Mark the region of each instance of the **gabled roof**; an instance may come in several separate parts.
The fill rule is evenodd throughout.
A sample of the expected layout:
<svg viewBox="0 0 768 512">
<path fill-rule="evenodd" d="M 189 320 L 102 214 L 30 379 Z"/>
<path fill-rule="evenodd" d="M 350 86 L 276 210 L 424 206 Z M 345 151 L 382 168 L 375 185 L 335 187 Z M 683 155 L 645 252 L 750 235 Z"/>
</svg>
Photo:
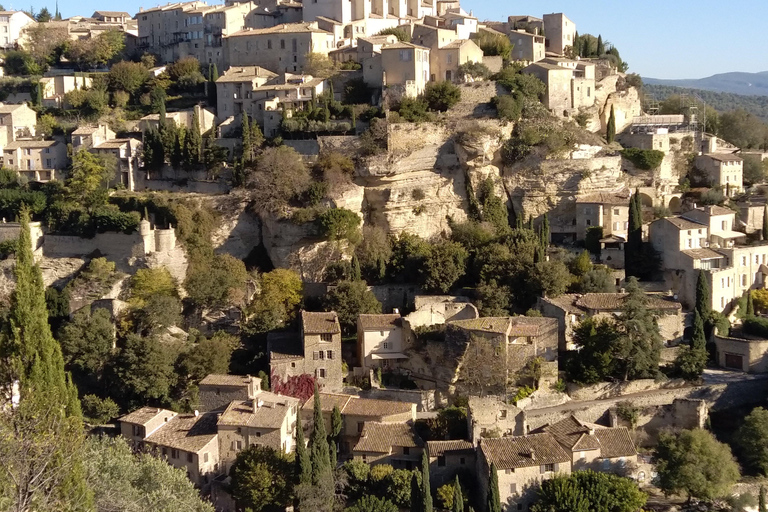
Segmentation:
<svg viewBox="0 0 768 512">
<path fill-rule="evenodd" d="M 62 144 L 61 142 L 52 140 L 18 140 L 8 144 L 3 148 L 6 150 L 12 150 L 22 148 L 32 148 L 30 149 L 39 148 L 47 148 L 52 147 L 56 145 Z"/>
<path fill-rule="evenodd" d="M 596 311 L 616 311 L 622 308 L 625 301 L 628 295 L 627 293 L 588 293 L 583 295 L 575 301 L 576 306 L 587 310 Z M 648 300 L 647 304 L 647 308 L 653 310 L 681 310 L 681 304 L 677 302 L 660 297 L 656 295 L 646 295 Z"/>
<path fill-rule="evenodd" d="M 694 210 L 698 210 L 703 212 L 710 216 L 729 215 L 735 215 L 736 212 L 732 209 L 716 205 L 708 205 L 695 208 Z M 685 215 L 683 213 L 683 218 Z"/>
<path fill-rule="evenodd" d="M 4 104 L 0 103 L 0 114 L 6 114 L 11 113 L 21 108 L 26 107 L 26 103 L 18 104 Z"/>
<path fill-rule="evenodd" d="M 305 334 L 337 334 L 341 332 L 340 326 L 336 312 L 309 312 L 301 310 L 302 330 Z"/>
<path fill-rule="evenodd" d="M 698 249 L 690 249 L 681 251 L 681 253 L 693 259 L 717 259 L 726 258 L 723 254 L 708 248 L 700 248 Z"/>
<path fill-rule="evenodd" d="M 734 154 L 726 153 L 712 153 L 708 154 L 701 155 L 710 158 L 717 161 L 726 162 L 742 162 L 743 160 L 742 158 Z"/>
<path fill-rule="evenodd" d="M 352 395 L 320 392 L 321 411 L 326 412 L 331 412 L 334 407 L 338 407 L 342 415 L 361 416 L 368 417 L 372 419 L 381 419 L 389 416 L 410 413 L 413 411 L 413 404 L 409 402 L 405 402 L 377 399 L 363 398 Z M 304 403 L 303 408 L 308 409 L 312 409 L 314 398 L 311 397 Z"/>
<path fill-rule="evenodd" d="M 107 140 L 93 147 L 93 149 L 118 149 L 122 148 L 125 144 L 131 145 L 135 145 L 139 143 L 136 139 L 128 138 L 122 139 L 113 139 Z"/>
<path fill-rule="evenodd" d="M 696 222 L 680 217 L 668 217 L 662 220 L 668 222 L 679 229 L 687 230 L 692 229 L 699 229 L 706 226 L 706 225 Z"/>
<path fill-rule="evenodd" d="M 141 425 L 145 425 L 155 418 L 160 416 L 167 415 L 174 416 L 178 413 L 172 411 L 154 407 L 149 407 L 145 406 L 119 418 L 118 421 L 126 423 Z"/>
<path fill-rule="evenodd" d="M 302 33 L 319 33 L 331 35 L 329 32 L 319 29 L 315 23 L 291 23 L 287 24 L 282 24 L 272 27 L 259 29 L 247 28 L 230 35 L 227 37 L 233 37 L 253 35 L 287 34 Z"/>
<path fill-rule="evenodd" d="M 146 442 L 190 452 L 197 453 L 206 446 L 209 442 L 217 437 L 217 421 L 216 414 L 208 413 L 197 416 L 193 414 L 180 414 L 176 416 L 146 438 Z"/>
<path fill-rule="evenodd" d="M 554 436 L 548 433 L 540 433 L 525 436 L 509 437 L 493 439 L 480 439 L 479 446 L 489 464 L 495 464 L 497 470 L 521 468 L 526 467 L 534 467 L 547 464 L 571 462 L 571 456 L 557 441 Z"/>
<path fill-rule="evenodd" d="M 361 436 L 354 448 L 356 452 L 390 453 L 393 446 L 402 447 L 414 448 L 423 446 L 423 442 L 419 436 L 414 432 L 411 424 L 402 422 L 391 423 L 365 422 Z"/>
<path fill-rule="evenodd" d="M 250 384 L 251 380 L 250 376 L 219 374 L 209 374 L 200 381 L 199 385 L 242 387 L 246 387 Z"/>
<path fill-rule="evenodd" d="M 599 458 L 613 458 L 633 456 L 637 454 L 636 448 L 627 427 L 606 427 L 599 425 L 582 422 L 572 415 L 567 418 L 553 424 L 539 428 L 534 432 L 542 432 L 552 434 L 561 445 L 572 452 L 598 450 L 600 451 Z"/>
<path fill-rule="evenodd" d="M 511 322 L 509 317 L 483 317 L 474 319 L 459 320 L 448 322 L 449 324 L 468 330 L 485 332 L 499 334 L 507 334 Z"/>
<path fill-rule="evenodd" d="M 94 12 L 92 17 L 95 18 L 96 16 L 113 17 L 124 17 L 131 18 L 130 14 L 126 12 L 116 11 L 108 11 L 98 10 Z"/>
<path fill-rule="evenodd" d="M 518 316 L 511 319 L 511 327 L 509 333 L 509 337 L 532 337 L 540 335 L 547 327 L 552 328 L 557 328 L 557 320 L 552 318 L 542 317 L 534 317 Z"/>
<path fill-rule="evenodd" d="M 436 441 L 426 441 L 429 457 L 438 457 L 447 454 L 467 454 L 475 452 L 475 447 L 470 441 L 462 440 L 440 440 Z"/>
<path fill-rule="evenodd" d="M 598 192 L 579 197 L 576 199 L 576 203 L 599 204 L 619 205 L 628 206 L 631 194 L 630 190 L 624 190 L 616 192 Z"/>
<path fill-rule="evenodd" d="M 406 42 L 397 42 L 395 43 L 387 44 L 382 46 L 382 50 L 407 49 L 412 49 L 429 50 L 428 47 Z"/>
<path fill-rule="evenodd" d="M 216 81 L 218 83 L 251 81 L 255 78 L 264 78 L 268 79 L 277 77 L 278 74 L 259 66 L 245 66 L 241 67 L 232 67 L 227 70 L 225 74 L 219 77 Z"/>
<path fill-rule="evenodd" d="M 279 429 L 292 406 L 298 405 L 299 400 L 295 398 L 261 391 L 256 397 L 258 405 L 254 410 L 253 399 L 232 401 L 217 421 L 219 426 L 245 426 L 272 429 Z"/>
<path fill-rule="evenodd" d="M 359 314 L 358 319 L 360 327 L 364 330 L 378 331 L 388 329 L 394 329 L 401 326 L 401 316 L 398 314 Z"/>
</svg>

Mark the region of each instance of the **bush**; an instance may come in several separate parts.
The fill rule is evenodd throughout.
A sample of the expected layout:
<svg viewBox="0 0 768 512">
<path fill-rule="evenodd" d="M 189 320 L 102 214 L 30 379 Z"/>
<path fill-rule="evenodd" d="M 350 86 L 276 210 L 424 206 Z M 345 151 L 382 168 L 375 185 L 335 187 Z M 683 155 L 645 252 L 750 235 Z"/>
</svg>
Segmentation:
<svg viewBox="0 0 768 512">
<path fill-rule="evenodd" d="M 458 67 L 459 76 L 462 80 L 466 80 L 467 78 L 478 79 L 487 79 L 491 74 L 489 68 L 481 62 L 466 62 Z"/>
<path fill-rule="evenodd" d="M 392 27 L 381 30 L 377 35 L 393 35 L 397 37 L 398 41 L 403 42 L 410 42 L 411 38 L 408 34 L 405 29 L 397 27 Z"/>
<path fill-rule="evenodd" d="M 95 395 L 90 394 L 84 396 L 81 400 L 82 410 L 84 417 L 93 422 L 99 424 L 103 424 L 117 417 L 120 412 L 119 406 L 110 398 L 102 399 Z"/>
<path fill-rule="evenodd" d="M 481 30 L 475 34 L 474 39 L 477 44 L 482 50 L 485 56 L 500 56 L 505 60 L 509 59 L 512 51 L 512 44 L 508 37 L 502 34 L 493 33 Z"/>
<path fill-rule="evenodd" d="M 326 211 L 318 216 L 318 221 L 321 234 L 331 240 L 339 240 L 346 239 L 353 243 L 359 240 L 359 231 L 358 227 L 361 221 L 360 217 L 355 213 L 349 210 L 342 208 L 335 208 Z"/>
<path fill-rule="evenodd" d="M 429 105 L 427 103 L 422 97 L 416 98 L 403 97 L 394 110 L 395 110 L 404 121 L 409 122 L 422 122 L 431 120 L 431 117 L 428 112 Z"/>
<path fill-rule="evenodd" d="M 432 82 L 427 84 L 424 95 L 429 109 L 444 112 L 459 102 L 461 98 L 461 91 L 459 87 L 448 81 Z"/>
<path fill-rule="evenodd" d="M 638 168 L 644 170 L 652 170 L 659 167 L 665 155 L 664 151 L 654 150 L 645 150 L 637 148 L 628 148 L 621 151 L 622 157 L 630 161 Z"/>
<path fill-rule="evenodd" d="M 522 104 L 513 96 L 508 94 L 506 95 L 492 97 L 491 103 L 497 111 L 497 116 L 502 119 L 509 121 L 516 121 L 520 119 L 522 111 Z"/>
<path fill-rule="evenodd" d="M 768 318 L 751 316 L 744 319 L 742 325 L 742 331 L 747 334 L 758 336 L 768 339 Z"/>
</svg>

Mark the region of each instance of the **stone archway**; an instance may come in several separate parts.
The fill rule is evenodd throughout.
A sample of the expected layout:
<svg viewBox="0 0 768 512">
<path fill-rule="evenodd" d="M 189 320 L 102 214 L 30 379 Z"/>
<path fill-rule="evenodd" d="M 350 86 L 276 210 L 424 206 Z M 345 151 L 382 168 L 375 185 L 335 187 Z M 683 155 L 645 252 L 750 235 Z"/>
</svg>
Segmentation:
<svg viewBox="0 0 768 512">
<path fill-rule="evenodd" d="M 647 207 L 653 207 L 653 198 L 649 195 L 645 193 L 641 192 L 640 193 L 640 197 L 642 206 Z"/>
<path fill-rule="evenodd" d="M 682 202 L 680 197 L 672 196 L 669 201 L 668 208 L 672 214 L 679 214 L 681 211 Z"/>
</svg>

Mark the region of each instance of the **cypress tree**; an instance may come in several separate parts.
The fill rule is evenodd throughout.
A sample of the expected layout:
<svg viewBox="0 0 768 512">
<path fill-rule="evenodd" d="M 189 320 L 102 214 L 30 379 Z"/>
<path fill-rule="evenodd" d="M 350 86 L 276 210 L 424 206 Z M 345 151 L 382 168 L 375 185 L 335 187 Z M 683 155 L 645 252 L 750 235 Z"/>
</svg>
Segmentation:
<svg viewBox="0 0 768 512">
<path fill-rule="evenodd" d="M 708 359 L 708 355 L 704 325 L 703 319 L 698 311 L 694 311 L 693 331 L 690 349 L 685 349 L 680 352 L 675 361 L 675 365 L 681 375 L 687 379 L 698 379 L 704 371 Z"/>
<path fill-rule="evenodd" d="M 492 463 L 490 469 L 487 505 L 487 512 L 501 512 L 501 506 L 498 482 L 498 475 L 495 463 Z"/>
<path fill-rule="evenodd" d="M 766 491 L 765 487 L 761 485 L 759 493 L 758 504 L 758 512 L 768 512 L 768 507 L 766 503 Z"/>
<path fill-rule="evenodd" d="M 413 471 L 411 481 L 411 503 L 410 512 L 421 512 L 422 503 L 421 490 L 418 473 L 415 471 Z"/>
<path fill-rule="evenodd" d="M 456 475 L 454 483 L 453 504 L 451 512 L 464 512 L 464 502 L 461 487 L 459 480 L 458 475 Z"/>
<path fill-rule="evenodd" d="M 312 484 L 315 486 L 323 486 L 332 485 L 332 476 L 330 462 L 331 462 L 324 420 L 322 414 L 319 392 L 316 384 L 315 386 L 313 418 L 313 430 L 310 439 L 310 457 L 312 468 Z"/>
<path fill-rule="evenodd" d="M 174 169 L 179 169 L 181 165 L 184 160 L 184 143 L 185 135 L 182 129 L 176 129 L 175 136 L 173 148 L 170 159 L 171 160 L 171 164 Z"/>
<path fill-rule="evenodd" d="M 421 481 L 421 502 L 422 504 L 420 512 L 433 512 L 433 505 L 430 485 L 429 472 L 429 460 L 426 451 L 422 451 L 422 455 L 421 468 L 422 472 Z"/>
<path fill-rule="evenodd" d="M 695 309 L 699 314 L 704 322 L 708 322 L 710 315 L 710 308 L 709 306 L 711 293 L 709 283 L 703 270 L 700 270 L 699 273 L 696 288 L 695 305 Z"/>
<path fill-rule="evenodd" d="M 166 117 L 167 117 L 165 100 L 163 97 L 159 103 L 159 129 L 162 129 L 161 130 L 165 127 L 166 123 Z"/>
<path fill-rule="evenodd" d="M 184 162 L 186 168 L 190 169 L 199 164 L 201 160 L 202 146 L 202 136 L 200 128 L 200 119 L 197 109 L 193 109 L 192 126 L 186 133 L 184 144 L 185 149 Z"/>
<path fill-rule="evenodd" d="M 768 240 L 768 206 L 767 204 L 764 208 L 764 212 L 762 230 L 762 239 L 764 240 Z"/>
<path fill-rule="evenodd" d="M 576 56 L 581 56 L 581 44 L 580 37 L 578 31 L 576 31 L 574 39 L 573 49 L 575 57 Z"/>
<path fill-rule="evenodd" d="M 331 429 L 330 438 L 337 442 L 338 442 L 341 431 L 343 426 L 340 410 L 336 404 L 334 406 L 331 417 Z"/>
<path fill-rule="evenodd" d="M 747 290 L 746 295 L 747 293 L 746 315 L 749 316 L 754 316 L 755 314 L 753 298 L 752 294 L 750 290 Z"/>
<path fill-rule="evenodd" d="M 330 466 L 333 471 L 337 466 L 337 447 L 336 442 L 332 439 L 328 440 L 329 448 L 329 452 Z"/>
<path fill-rule="evenodd" d="M 307 447 L 305 446 L 303 430 L 299 422 L 297 425 L 296 442 L 295 467 L 296 473 L 296 482 L 299 484 L 311 484 L 312 480 L 312 466 Z"/>
<path fill-rule="evenodd" d="M 614 142 L 616 133 L 616 126 L 614 106 L 612 104 L 610 114 L 607 125 L 607 141 L 609 144 Z"/>
<path fill-rule="evenodd" d="M 45 298 L 45 289 L 40 268 L 34 261 L 31 244 L 28 209 L 24 208 L 20 214 L 21 228 L 17 245 L 15 270 L 16 286 L 12 294 L 4 335 L 0 337 L 0 385 L 9 387 L 18 382 L 19 402 L 15 408 L 4 411 L 0 431 L 0 444 L 4 444 L 3 451 L 7 453 L 7 448 L 33 444 L 35 456 L 31 459 L 11 457 L 3 462 L 16 506 L 26 510 L 32 502 L 41 504 L 43 509 L 48 507 L 71 510 L 87 510 L 92 508 L 92 497 L 85 483 L 80 451 L 84 436 L 80 406 L 76 388 L 65 371 L 61 347 L 51 334 Z M 44 486 L 38 485 L 37 481 L 46 481 Z"/>
<path fill-rule="evenodd" d="M 540 237 L 541 245 L 545 250 L 549 246 L 550 240 L 550 227 L 547 214 L 545 214 L 542 223 L 540 231 Z"/>
<path fill-rule="evenodd" d="M 253 156 L 253 149 L 249 118 L 248 118 L 247 114 L 243 113 L 241 122 L 242 130 L 242 146 L 243 158 L 246 163 L 251 163 Z"/>
<path fill-rule="evenodd" d="M 598 35 L 597 44 L 597 57 L 601 56 L 605 53 L 605 49 L 603 41 L 601 35 Z"/>
<path fill-rule="evenodd" d="M 639 191 L 636 191 L 634 195 L 630 198 L 629 211 L 628 234 L 628 239 L 625 245 L 625 272 L 627 277 L 638 275 L 639 260 L 642 248 L 642 212 Z"/>
<path fill-rule="evenodd" d="M 357 281 L 361 280 L 361 270 L 360 266 L 359 261 L 356 255 L 353 256 L 351 263 L 351 277 L 350 275 L 352 281 Z"/>
</svg>

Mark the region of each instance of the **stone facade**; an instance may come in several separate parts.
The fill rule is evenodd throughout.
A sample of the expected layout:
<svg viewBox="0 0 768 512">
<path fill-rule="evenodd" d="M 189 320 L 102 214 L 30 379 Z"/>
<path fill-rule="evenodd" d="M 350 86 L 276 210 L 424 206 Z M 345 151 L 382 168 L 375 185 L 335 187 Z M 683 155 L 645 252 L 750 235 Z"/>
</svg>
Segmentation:
<svg viewBox="0 0 768 512">
<path fill-rule="evenodd" d="M 747 337 L 730 337 L 715 335 L 714 338 L 717 351 L 717 357 L 718 365 L 723 368 L 751 373 L 768 373 L 768 340 L 751 336 Z"/>
<path fill-rule="evenodd" d="M 543 20 L 544 32 L 546 36 L 546 51 L 555 53 L 561 55 L 565 53 L 566 47 L 573 47 L 576 31 L 576 25 L 562 13 L 553 13 L 543 15 Z"/>
<path fill-rule="evenodd" d="M 199 400 L 198 409 L 203 412 L 225 409 L 232 401 L 239 400 L 246 400 L 255 396 L 260 389 L 261 383 L 261 379 L 250 376 L 208 375 L 198 384 Z"/>
<path fill-rule="evenodd" d="M 16 171 L 21 175 L 25 176 L 29 181 L 47 182 L 53 179 L 63 179 L 69 162 L 66 145 L 57 141 L 16 140 L 5 145 L 3 152 L 4 165 Z"/>
</svg>

